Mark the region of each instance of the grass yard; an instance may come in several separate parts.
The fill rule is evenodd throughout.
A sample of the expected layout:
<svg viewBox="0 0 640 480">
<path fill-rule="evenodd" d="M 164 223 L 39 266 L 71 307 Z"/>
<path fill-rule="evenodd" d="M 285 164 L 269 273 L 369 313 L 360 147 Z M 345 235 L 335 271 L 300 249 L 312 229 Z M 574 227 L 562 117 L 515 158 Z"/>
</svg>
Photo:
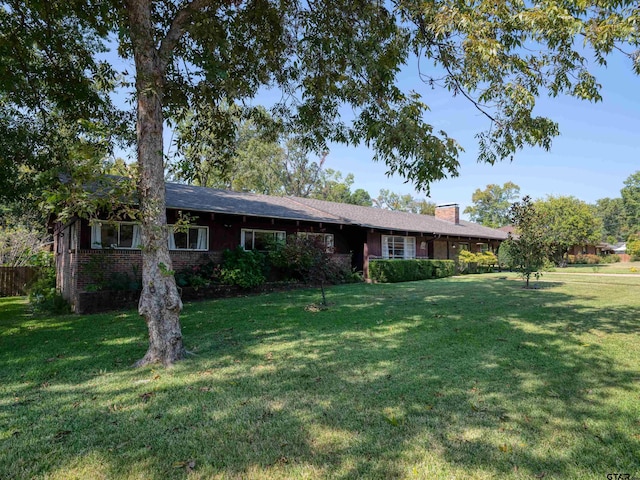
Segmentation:
<svg viewBox="0 0 640 480">
<path fill-rule="evenodd" d="M 192 478 L 213 479 L 367 478 L 482 479 L 486 478 L 605 479 L 610 472 L 640 477 L 640 277 L 587 277 L 576 275 L 544 275 L 537 290 L 524 290 L 514 276 L 493 274 L 390 285 L 344 285 L 328 290 L 332 308 L 322 312 L 304 307 L 318 301 L 318 291 L 309 290 L 189 304 L 182 315 L 186 346 L 196 354 L 170 370 L 128 367 L 146 351 L 146 327 L 134 312 L 104 315 L 40 318 L 27 315 L 24 299 L 0 299 L 0 479 L 27 478 L 153 479 Z"/>
<path fill-rule="evenodd" d="M 572 265 L 562 268 L 556 268 L 554 271 L 564 273 L 592 273 L 615 274 L 632 274 L 640 277 L 640 262 L 623 262 L 607 264 L 590 265 L 580 264 Z"/>
</svg>

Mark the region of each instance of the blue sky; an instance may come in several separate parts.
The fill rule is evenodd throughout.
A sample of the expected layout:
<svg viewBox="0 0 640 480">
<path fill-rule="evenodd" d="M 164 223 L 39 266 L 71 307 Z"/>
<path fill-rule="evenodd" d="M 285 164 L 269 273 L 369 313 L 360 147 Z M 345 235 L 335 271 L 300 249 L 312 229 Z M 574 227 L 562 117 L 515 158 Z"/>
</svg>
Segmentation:
<svg viewBox="0 0 640 480">
<path fill-rule="evenodd" d="M 471 196 L 477 188 L 483 189 L 490 183 L 503 184 L 510 180 L 521 187 L 521 194 L 541 198 L 551 195 L 571 195 L 590 203 L 605 197 L 619 197 L 625 179 L 640 168 L 640 78 L 632 73 L 630 61 L 620 55 L 616 55 L 609 59 L 609 67 L 593 69 L 602 87 L 603 102 L 593 103 L 567 97 L 541 98 L 536 107 L 536 114 L 550 117 L 559 123 L 561 135 L 554 139 L 551 151 L 535 148 L 527 148 L 516 155 L 513 161 L 493 165 L 477 163 L 477 141 L 473 135 L 488 127 L 488 121 L 465 99 L 452 97 L 444 90 L 421 89 L 415 68 L 407 67 L 403 72 L 401 80 L 405 87 L 420 90 L 431 109 L 430 119 L 437 129 L 443 129 L 466 149 L 460 156 L 459 176 L 435 182 L 431 186 L 430 200 L 438 204 L 458 203 L 462 210 L 471 203 Z M 417 192 L 400 177 L 387 177 L 385 166 L 371 162 L 372 153 L 365 148 L 349 148 L 334 145 L 325 163 L 325 167 L 355 173 L 355 188 L 364 188 L 374 197 L 383 188 L 424 198 L 424 192 Z"/>
</svg>

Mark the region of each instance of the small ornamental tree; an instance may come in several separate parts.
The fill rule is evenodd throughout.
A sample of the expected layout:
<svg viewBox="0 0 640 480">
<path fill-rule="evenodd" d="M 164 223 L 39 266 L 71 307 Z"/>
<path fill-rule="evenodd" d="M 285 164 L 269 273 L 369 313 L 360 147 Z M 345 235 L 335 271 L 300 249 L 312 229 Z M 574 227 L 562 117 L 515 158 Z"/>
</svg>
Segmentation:
<svg viewBox="0 0 640 480">
<path fill-rule="evenodd" d="M 529 197 L 525 196 L 522 200 L 513 204 L 509 211 L 509 216 L 512 223 L 516 228 L 517 239 L 510 234 L 507 241 L 509 254 L 512 264 L 526 282 L 525 288 L 530 288 L 530 278 L 533 273 L 537 278 L 546 258 L 546 237 L 544 223 L 544 219 L 540 218 L 535 206 Z"/>
<path fill-rule="evenodd" d="M 320 286 L 322 297 L 322 306 L 327 307 L 325 284 L 337 282 L 341 276 L 341 269 L 339 264 L 332 259 L 326 245 L 317 237 L 304 237 L 292 235 L 287 239 L 287 243 L 275 245 L 268 256 L 271 264 L 284 270 L 291 276 L 310 284 Z"/>
</svg>

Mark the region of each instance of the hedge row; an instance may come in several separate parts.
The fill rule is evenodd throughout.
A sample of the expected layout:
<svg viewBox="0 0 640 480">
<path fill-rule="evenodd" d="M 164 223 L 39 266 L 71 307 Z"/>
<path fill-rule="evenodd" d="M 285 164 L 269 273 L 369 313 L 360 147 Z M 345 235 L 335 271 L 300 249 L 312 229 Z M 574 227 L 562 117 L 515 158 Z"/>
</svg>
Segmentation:
<svg viewBox="0 0 640 480">
<path fill-rule="evenodd" d="M 369 276 L 374 282 L 387 283 L 391 283 L 448 277 L 455 274 L 455 262 L 452 260 L 416 259 L 414 260 L 372 260 L 369 265 Z"/>
</svg>

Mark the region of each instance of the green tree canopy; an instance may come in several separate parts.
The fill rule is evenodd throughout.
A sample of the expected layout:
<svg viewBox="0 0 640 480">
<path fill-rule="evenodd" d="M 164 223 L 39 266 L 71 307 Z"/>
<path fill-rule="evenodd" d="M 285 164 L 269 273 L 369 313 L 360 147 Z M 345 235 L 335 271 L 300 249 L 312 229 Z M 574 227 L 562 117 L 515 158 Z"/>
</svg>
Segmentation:
<svg viewBox="0 0 640 480">
<path fill-rule="evenodd" d="M 640 171 L 637 171 L 628 177 L 624 182 L 624 186 L 621 191 L 622 200 L 626 222 L 630 233 L 632 234 L 640 232 Z"/>
<path fill-rule="evenodd" d="M 351 191 L 355 176 L 350 173 L 343 177 L 341 172 L 323 168 L 327 153 L 323 152 L 317 161 L 311 161 L 310 154 L 298 137 L 279 135 L 275 129 L 277 123 L 265 109 L 254 110 L 253 118 L 243 118 L 240 109 L 225 107 L 225 112 L 229 115 L 228 122 L 223 123 L 230 131 L 226 133 L 220 132 L 221 127 L 211 110 L 189 113 L 177 126 L 176 146 L 178 151 L 177 159 L 169 167 L 173 178 L 197 185 L 272 195 L 288 195 L 370 206 L 372 202 L 369 193 L 362 189 Z"/>
<path fill-rule="evenodd" d="M 484 190 L 476 189 L 472 196 L 473 205 L 466 207 L 464 213 L 469 214 L 470 220 L 492 228 L 497 228 L 508 225 L 510 221 L 509 216 L 509 210 L 513 202 L 519 197 L 520 187 L 512 182 L 506 182 L 501 186 L 497 184 L 489 184 Z"/>
<path fill-rule="evenodd" d="M 594 206 L 594 215 L 599 218 L 602 224 L 602 239 L 610 243 L 622 242 L 626 236 L 627 229 L 624 206 L 623 202 L 621 198 L 603 198 L 597 200 Z"/>
<path fill-rule="evenodd" d="M 544 200 L 535 201 L 535 209 L 545 233 L 545 240 L 549 256 L 559 265 L 564 263 L 566 254 L 572 246 L 589 244 L 593 245 L 600 241 L 602 233 L 602 225 L 600 220 L 594 213 L 591 207 L 586 203 L 574 197 L 568 196 L 549 196 Z"/>
<path fill-rule="evenodd" d="M 331 169 L 321 169 L 320 174 L 310 193 L 310 197 L 328 201 L 344 203 L 367 206 L 371 206 L 371 199 L 369 193 L 362 189 L 358 189 L 352 192 L 351 188 L 354 182 L 354 174 L 348 173 L 343 179 L 342 172 Z"/>
<path fill-rule="evenodd" d="M 376 207 L 396 211 L 428 215 L 435 215 L 436 204 L 425 199 L 415 198 L 410 194 L 398 194 L 387 189 L 381 189 L 378 196 L 372 201 Z"/>
</svg>

